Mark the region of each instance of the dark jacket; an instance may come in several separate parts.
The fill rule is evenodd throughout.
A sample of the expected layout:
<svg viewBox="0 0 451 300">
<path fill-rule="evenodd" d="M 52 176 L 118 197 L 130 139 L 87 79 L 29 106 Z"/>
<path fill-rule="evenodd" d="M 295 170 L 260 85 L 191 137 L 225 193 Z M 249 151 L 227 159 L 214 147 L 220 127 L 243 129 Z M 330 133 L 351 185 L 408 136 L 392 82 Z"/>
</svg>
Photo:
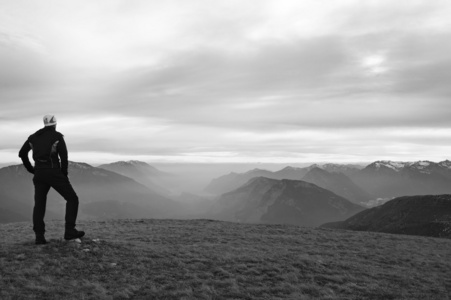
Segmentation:
<svg viewBox="0 0 451 300">
<path fill-rule="evenodd" d="M 67 177 L 68 169 L 68 159 L 67 148 L 62 134 L 56 131 L 55 126 L 46 126 L 30 136 L 19 151 L 19 156 L 22 160 L 23 164 L 30 173 L 34 173 L 35 169 L 60 169 Z M 30 150 L 33 150 L 33 159 L 35 163 L 34 169 L 29 161 L 28 154 Z"/>
</svg>

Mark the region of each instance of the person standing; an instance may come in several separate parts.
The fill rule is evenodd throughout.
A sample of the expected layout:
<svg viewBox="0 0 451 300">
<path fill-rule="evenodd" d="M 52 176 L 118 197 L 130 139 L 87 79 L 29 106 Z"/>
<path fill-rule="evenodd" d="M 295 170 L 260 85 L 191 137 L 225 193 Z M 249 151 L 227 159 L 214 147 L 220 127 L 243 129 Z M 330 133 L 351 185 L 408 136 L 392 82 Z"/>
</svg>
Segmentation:
<svg viewBox="0 0 451 300">
<path fill-rule="evenodd" d="M 36 237 L 35 244 L 46 244 L 45 233 L 45 225 L 44 218 L 46 210 L 47 195 L 51 187 L 55 189 L 66 201 L 65 226 L 64 240 L 70 240 L 83 237 L 85 232 L 76 230 L 76 221 L 78 212 L 79 200 L 68 178 L 68 151 L 62 134 L 56 131 L 57 121 L 55 115 L 46 115 L 43 117 L 44 127 L 40 129 L 29 137 L 25 142 L 19 152 L 19 156 L 28 172 L 34 174 L 33 181 L 35 190 L 34 197 L 33 222 L 33 227 Z M 35 163 L 34 168 L 31 164 L 27 154 L 32 150 L 32 156 Z"/>
</svg>

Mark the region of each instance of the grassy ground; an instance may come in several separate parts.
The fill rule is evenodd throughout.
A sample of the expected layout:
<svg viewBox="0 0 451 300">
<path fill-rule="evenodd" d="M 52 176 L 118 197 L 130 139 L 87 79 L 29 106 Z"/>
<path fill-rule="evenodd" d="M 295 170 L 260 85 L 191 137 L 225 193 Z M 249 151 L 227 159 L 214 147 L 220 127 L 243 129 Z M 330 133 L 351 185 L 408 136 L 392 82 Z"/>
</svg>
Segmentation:
<svg viewBox="0 0 451 300">
<path fill-rule="evenodd" d="M 29 223 L 17 223 L 0 225 L 0 299 L 441 299 L 451 299 L 451 240 L 364 232 L 338 231 L 326 229 L 315 229 L 281 225 L 255 225 L 199 220 L 116 220 L 104 222 L 82 221 L 78 227 L 88 232 L 81 244 L 62 241 L 63 225 L 60 221 L 47 222 L 47 234 L 50 244 L 39 246 L 34 245 L 34 237 Z"/>
</svg>

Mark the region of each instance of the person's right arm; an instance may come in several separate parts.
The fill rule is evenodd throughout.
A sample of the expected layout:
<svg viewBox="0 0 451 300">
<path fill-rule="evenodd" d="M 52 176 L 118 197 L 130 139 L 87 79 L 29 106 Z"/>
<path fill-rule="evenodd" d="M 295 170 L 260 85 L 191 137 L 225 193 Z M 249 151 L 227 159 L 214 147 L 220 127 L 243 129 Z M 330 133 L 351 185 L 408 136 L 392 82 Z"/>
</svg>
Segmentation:
<svg viewBox="0 0 451 300">
<path fill-rule="evenodd" d="M 26 140 L 19 152 L 19 156 L 21 159 L 25 167 L 30 173 L 34 174 L 34 168 L 31 164 L 29 159 L 28 154 L 31 149 L 31 146 L 28 140 Z"/>
</svg>

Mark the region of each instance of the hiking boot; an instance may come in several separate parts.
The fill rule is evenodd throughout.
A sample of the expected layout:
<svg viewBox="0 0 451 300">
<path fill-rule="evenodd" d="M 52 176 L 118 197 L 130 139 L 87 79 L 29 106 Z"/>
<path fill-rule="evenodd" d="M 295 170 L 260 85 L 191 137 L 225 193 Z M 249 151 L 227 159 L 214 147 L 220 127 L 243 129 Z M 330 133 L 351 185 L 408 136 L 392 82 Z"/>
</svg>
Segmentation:
<svg viewBox="0 0 451 300">
<path fill-rule="evenodd" d="M 67 240 L 77 239 L 82 237 L 86 234 L 85 233 L 84 231 L 79 231 L 75 229 L 69 229 L 71 230 L 66 230 L 64 235 L 64 239 Z"/>
<path fill-rule="evenodd" d="M 44 234 L 36 234 L 35 244 L 38 245 L 42 245 L 47 243 L 46 239 L 45 238 Z"/>
</svg>

